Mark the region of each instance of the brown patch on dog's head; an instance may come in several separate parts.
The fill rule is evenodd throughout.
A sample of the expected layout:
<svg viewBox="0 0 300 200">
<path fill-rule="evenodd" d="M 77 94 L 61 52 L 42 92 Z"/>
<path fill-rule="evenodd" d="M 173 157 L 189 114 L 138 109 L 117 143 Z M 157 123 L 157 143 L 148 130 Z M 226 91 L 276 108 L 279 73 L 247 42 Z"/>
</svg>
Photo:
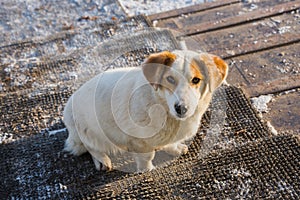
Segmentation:
<svg viewBox="0 0 300 200">
<path fill-rule="evenodd" d="M 228 66 L 225 62 L 225 61 L 221 59 L 221 58 L 217 56 L 213 56 L 213 59 L 218 69 L 221 76 L 222 80 L 225 80 L 227 76 L 228 70 Z"/>
<path fill-rule="evenodd" d="M 201 55 L 200 53 L 200 60 L 202 60 L 205 64 L 208 70 L 209 76 L 210 76 L 209 79 L 210 90 L 211 92 L 215 89 L 221 85 L 226 78 L 228 73 L 228 66 L 225 61 L 220 58 L 220 57 L 210 54 L 206 53 L 202 53 Z"/>
<path fill-rule="evenodd" d="M 176 58 L 176 55 L 168 51 L 158 53 L 150 55 L 145 62 L 142 67 L 143 73 L 146 78 L 148 81 L 153 87 L 156 91 L 161 84 L 161 80 L 165 72 L 174 62 Z"/>
<path fill-rule="evenodd" d="M 200 68 L 196 61 L 194 60 L 193 59 L 190 65 L 190 70 L 192 75 L 192 79 L 190 81 L 190 85 L 193 87 L 199 87 L 200 85 L 201 80 L 205 79 L 204 78 L 204 75 L 201 73 Z"/>
<path fill-rule="evenodd" d="M 176 55 L 168 51 L 163 51 L 163 52 L 152 54 L 148 57 L 145 63 L 147 64 L 148 63 L 155 63 L 164 65 L 169 66 L 171 66 L 175 60 L 176 59 Z"/>
</svg>

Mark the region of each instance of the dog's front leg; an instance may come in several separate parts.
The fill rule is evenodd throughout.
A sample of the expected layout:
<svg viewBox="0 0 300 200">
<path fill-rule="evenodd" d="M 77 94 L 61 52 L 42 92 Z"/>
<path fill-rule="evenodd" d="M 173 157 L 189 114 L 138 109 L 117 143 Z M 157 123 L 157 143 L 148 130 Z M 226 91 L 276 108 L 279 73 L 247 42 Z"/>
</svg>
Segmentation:
<svg viewBox="0 0 300 200">
<path fill-rule="evenodd" d="M 139 172 L 150 171 L 155 168 L 152 163 L 152 161 L 155 155 L 155 154 L 154 150 L 153 152 L 145 153 L 136 153 L 135 155 L 135 159 L 137 166 L 137 171 Z"/>
</svg>

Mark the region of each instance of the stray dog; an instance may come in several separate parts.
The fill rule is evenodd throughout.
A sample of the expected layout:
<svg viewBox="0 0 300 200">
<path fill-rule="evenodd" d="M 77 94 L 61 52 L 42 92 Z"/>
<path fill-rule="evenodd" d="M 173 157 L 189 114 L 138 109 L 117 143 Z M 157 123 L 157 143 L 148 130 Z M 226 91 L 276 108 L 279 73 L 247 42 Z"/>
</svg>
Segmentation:
<svg viewBox="0 0 300 200">
<path fill-rule="evenodd" d="M 136 162 L 138 171 L 148 171 L 154 168 L 152 161 L 157 150 L 163 150 L 173 155 L 187 154 L 188 147 L 183 143 L 196 134 L 202 116 L 208 107 L 214 90 L 225 80 L 228 72 L 228 65 L 219 57 L 206 53 L 198 53 L 186 50 L 176 50 L 172 52 L 166 51 L 150 55 L 140 68 L 124 68 L 109 70 L 96 76 L 78 89 L 70 98 L 65 107 L 63 117 L 69 134 L 65 144 L 65 150 L 75 155 L 80 155 L 86 152 L 91 154 L 97 170 L 112 170 L 112 165 L 109 155 L 126 151 L 132 153 Z"/>
</svg>

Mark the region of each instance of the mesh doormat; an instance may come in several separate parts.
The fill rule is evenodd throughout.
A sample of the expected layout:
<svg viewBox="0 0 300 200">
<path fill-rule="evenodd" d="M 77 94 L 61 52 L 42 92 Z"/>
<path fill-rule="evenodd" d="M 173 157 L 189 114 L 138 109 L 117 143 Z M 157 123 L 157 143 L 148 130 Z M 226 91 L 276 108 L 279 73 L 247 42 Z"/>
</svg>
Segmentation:
<svg viewBox="0 0 300 200">
<path fill-rule="evenodd" d="M 252 198 L 285 199 L 299 199 L 300 194 L 299 169 L 300 151 L 299 140 L 291 136 L 272 136 L 253 110 L 251 106 L 241 90 L 234 87 L 224 86 L 215 93 L 211 106 L 204 116 L 197 135 L 190 146 L 188 154 L 173 160 L 151 172 L 141 174 L 120 172 L 116 170 L 107 173 L 96 171 L 89 153 L 78 157 L 71 156 L 61 151 L 68 133 L 63 129 L 54 134 L 46 132 L 30 137 L 26 137 L 9 143 L 0 145 L 1 156 L 0 161 L 1 170 L 0 175 L 0 198 L 17 199 L 107 199 L 111 198 L 120 199 L 170 199 L 174 198 L 183 199 L 233 199 Z M 221 127 L 219 135 L 215 137 L 211 131 L 212 126 Z M 214 116 L 221 115 L 217 110 L 223 110 L 224 119 L 214 122 Z M 204 145 L 209 139 L 213 142 L 208 145 Z M 46 100 L 53 104 L 58 104 L 54 101 Z M 66 97 L 58 95 L 57 99 Z"/>
</svg>

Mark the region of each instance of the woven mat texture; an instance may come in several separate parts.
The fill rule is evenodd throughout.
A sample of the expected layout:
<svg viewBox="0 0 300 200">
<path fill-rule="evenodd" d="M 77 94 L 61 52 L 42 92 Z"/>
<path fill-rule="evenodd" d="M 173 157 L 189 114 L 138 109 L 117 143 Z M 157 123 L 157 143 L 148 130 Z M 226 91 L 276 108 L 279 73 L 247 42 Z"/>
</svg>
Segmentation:
<svg viewBox="0 0 300 200">
<path fill-rule="evenodd" d="M 58 198 L 79 198 L 108 199 L 114 197 L 118 199 L 127 198 L 146 199 L 159 198 L 166 199 L 177 197 L 181 199 L 206 198 L 229 199 L 243 198 L 298 199 L 300 190 L 298 178 L 300 153 L 299 140 L 291 136 L 272 136 L 253 110 L 241 90 L 233 87 L 222 87 L 216 94 L 212 106 L 204 116 L 202 124 L 196 137 L 190 146 L 188 154 L 172 160 L 153 171 L 141 174 L 121 172 L 117 170 L 107 173 L 96 171 L 89 153 L 76 157 L 69 155 L 62 151 L 67 134 L 64 130 L 53 135 L 46 132 L 30 137 L 26 137 L 0 146 L 1 156 L 1 169 L 0 176 L 2 180 L 0 193 L 2 197 L 51 199 Z M 209 149 L 204 144 L 207 139 L 216 139 L 209 135 L 210 122 L 214 108 L 223 104 L 224 99 L 228 101 L 225 119 L 220 134 Z M 58 97 L 56 102 L 43 102 L 54 104 L 61 103 Z"/>
</svg>

